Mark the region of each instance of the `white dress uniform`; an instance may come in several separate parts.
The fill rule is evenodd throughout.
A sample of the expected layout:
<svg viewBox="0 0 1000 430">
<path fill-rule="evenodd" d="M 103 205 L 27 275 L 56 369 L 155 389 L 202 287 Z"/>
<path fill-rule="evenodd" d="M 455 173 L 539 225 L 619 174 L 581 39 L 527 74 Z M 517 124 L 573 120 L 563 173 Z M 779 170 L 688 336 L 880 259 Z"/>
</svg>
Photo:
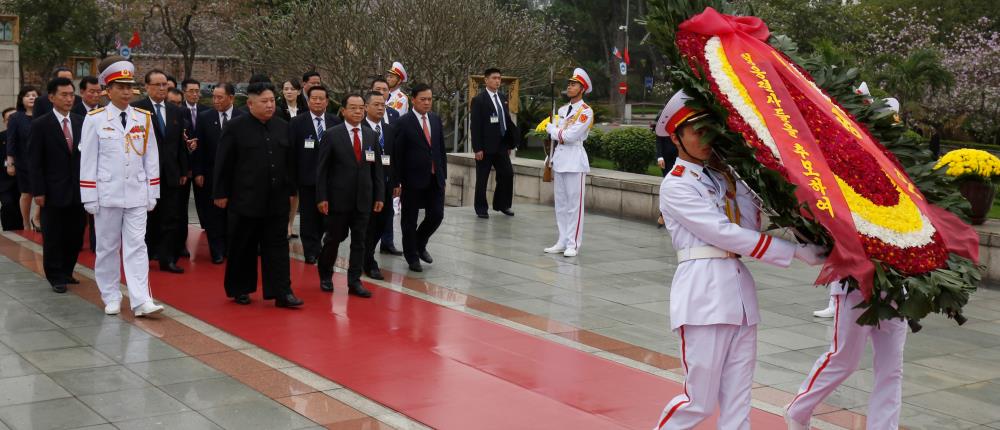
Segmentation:
<svg viewBox="0 0 1000 430">
<path fill-rule="evenodd" d="M 405 69 L 399 61 L 393 62 L 392 66 L 387 73 L 391 73 L 399 77 L 400 83 L 395 90 L 390 91 L 385 103 L 387 107 L 390 107 L 398 111 L 400 116 L 405 115 L 409 110 L 409 103 L 408 98 L 405 93 L 401 90 L 401 84 L 406 82 L 408 79 L 408 75 Z"/>
<path fill-rule="evenodd" d="M 589 135 L 589 131 L 594 121 L 594 111 L 582 100 L 563 106 L 557 112 L 559 121 L 554 126 L 550 125 L 547 129 L 551 140 L 557 143 L 550 159 L 553 175 L 554 206 L 559 233 L 558 241 L 552 248 L 548 248 L 546 252 L 564 250 L 567 256 L 575 256 L 581 245 L 584 221 L 585 178 L 590 169 L 587 153 L 583 145 Z M 591 92 L 591 81 L 584 70 L 577 68 L 570 80 L 582 84 L 585 93 Z"/>
<path fill-rule="evenodd" d="M 724 174 L 678 158 L 671 173 L 666 176 L 660 186 L 660 210 L 677 252 L 678 263 L 670 291 L 670 324 L 681 336 L 681 356 L 685 371 L 684 393 L 671 400 L 664 409 L 656 429 L 691 429 L 713 414 L 718 404 L 720 410 L 719 429 L 750 429 L 750 394 L 757 351 L 757 324 L 760 320 L 753 277 L 738 256 L 749 256 L 780 267 L 788 266 L 795 254 L 795 244 L 761 233 L 759 212 L 747 187 L 741 182 L 736 183 L 735 194 Z"/>
<path fill-rule="evenodd" d="M 80 175 L 81 199 L 85 206 L 96 203 L 95 228 L 97 239 L 95 275 L 105 305 L 121 301 L 119 249 L 123 247 L 124 269 L 131 307 L 135 309 L 152 300 L 149 289 L 148 272 L 149 265 L 145 239 L 147 213 L 159 197 L 159 169 L 157 143 L 152 128 L 152 118 L 149 112 L 129 106 L 122 110 L 110 104 L 104 108 L 90 112 L 83 123 L 80 147 L 81 156 Z M 123 127 L 121 117 L 123 113 L 127 121 Z"/>
<path fill-rule="evenodd" d="M 879 321 L 879 326 L 860 325 L 855 322 L 866 309 L 856 307 L 865 300 L 860 291 L 855 290 L 848 293 L 844 284 L 838 281 L 829 285 L 835 311 L 834 330 L 829 351 L 819 357 L 787 409 L 786 418 L 794 421 L 789 428 L 808 428 L 814 409 L 856 370 L 870 338 L 873 346 L 873 369 L 874 377 L 873 390 L 870 395 L 867 414 L 867 428 L 873 430 L 898 429 L 901 406 L 903 366 L 903 355 L 907 326 L 905 320 L 897 319 Z"/>
</svg>

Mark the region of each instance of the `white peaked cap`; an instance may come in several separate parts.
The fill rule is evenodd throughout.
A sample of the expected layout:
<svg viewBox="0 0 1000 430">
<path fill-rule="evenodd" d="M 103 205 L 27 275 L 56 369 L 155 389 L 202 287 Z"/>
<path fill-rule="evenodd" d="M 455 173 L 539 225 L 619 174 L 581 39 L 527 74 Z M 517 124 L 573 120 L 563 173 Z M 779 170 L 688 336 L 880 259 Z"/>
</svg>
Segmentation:
<svg viewBox="0 0 1000 430">
<path fill-rule="evenodd" d="M 393 62 L 392 67 L 387 71 L 398 76 L 399 76 L 402 82 L 406 82 L 408 80 L 408 76 L 406 70 L 400 62 L 396 61 L 397 62 Z"/>
<path fill-rule="evenodd" d="M 578 82 L 583 86 L 585 95 L 591 93 L 592 89 L 592 83 L 590 78 L 586 71 L 581 68 L 575 68 L 572 76 L 568 81 Z"/>
<path fill-rule="evenodd" d="M 686 101 L 692 99 L 682 89 L 673 95 L 663 108 L 658 118 L 655 130 L 656 135 L 662 137 L 669 137 L 675 132 L 677 128 L 686 122 L 703 116 L 703 112 L 698 111 L 690 107 L 686 106 Z"/>
</svg>

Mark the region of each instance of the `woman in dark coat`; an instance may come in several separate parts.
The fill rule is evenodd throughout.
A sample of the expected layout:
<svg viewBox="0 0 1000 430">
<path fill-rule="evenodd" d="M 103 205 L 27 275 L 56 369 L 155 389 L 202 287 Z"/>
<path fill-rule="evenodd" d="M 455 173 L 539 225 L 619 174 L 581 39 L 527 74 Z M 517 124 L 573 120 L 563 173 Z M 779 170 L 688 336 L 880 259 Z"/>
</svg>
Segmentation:
<svg viewBox="0 0 1000 430">
<path fill-rule="evenodd" d="M 19 204 L 23 225 L 37 231 L 40 227 L 39 211 L 35 212 L 34 216 L 31 215 L 32 196 L 26 190 L 30 190 L 29 173 L 28 146 L 30 142 L 30 133 L 33 109 L 38 93 L 33 86 L 24 86 L 20 91 L 17 99 L 16 112 L 11 115 L 8 123 L 6 157 L 8 174 L 16 177 L 18 188 L 21 192 Z"/>
<path fill-rule="evenodd" d="M 15 177 L 7 173 L 7 169 L 5 167 L 0 173 L 0 228 L 5 231 L 12 230 L 22 230 L 23 226 L 19 208 L 19 198 L 20 194 L 17 186 L 17 182 Z M 7 129 L 0 133 L 0 157 L 6 162 L 5 153 L 6 155 Z M 4 109 L 2 116 L 5 129 L 9 119 L 16 110 L 12 107 Z"/>
</svg>

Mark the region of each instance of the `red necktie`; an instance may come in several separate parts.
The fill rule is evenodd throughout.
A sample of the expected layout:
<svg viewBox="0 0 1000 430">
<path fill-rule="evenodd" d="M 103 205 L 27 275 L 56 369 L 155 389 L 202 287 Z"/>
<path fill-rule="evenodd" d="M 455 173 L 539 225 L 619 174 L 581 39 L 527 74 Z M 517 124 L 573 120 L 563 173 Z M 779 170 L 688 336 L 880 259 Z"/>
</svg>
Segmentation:
<svg viewBox="0 0 1000 430">
<path fill-rule="evenodd" d="M 421 115 L 422 125 L 423 131 L 429 147 L 433 148 L 429 127 L 428 127 L 426 114 Z M 431 161 L 431 173 L 434 174 L 435 172 L 435 168 L 433 158 Z"/>
<path fill-rule="evenodd" d="M 353 144 L 354 152 L 356 157 L 356 161 L 359 162 L 361 161 L 361 141 L 359 135 L 359 128 L 353 128 L 354 135 L 353 140 Z"/>
<path fill-rule="evenodd" d="M 68 122 L 68 118 L 63 118 L 62 125 L 62 131 L 67 142 L 68 148 L 71 153 L 73 152 L 73 147 L 72 136 L 70 131 Z"/>
</svg>

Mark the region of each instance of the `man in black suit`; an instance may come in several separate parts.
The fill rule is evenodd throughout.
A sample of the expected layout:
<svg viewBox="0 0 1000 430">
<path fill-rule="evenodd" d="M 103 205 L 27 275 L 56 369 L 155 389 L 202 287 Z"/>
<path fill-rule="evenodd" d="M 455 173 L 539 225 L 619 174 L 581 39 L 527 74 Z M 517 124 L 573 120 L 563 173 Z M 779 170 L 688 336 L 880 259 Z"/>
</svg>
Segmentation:
<svg viewBox="0 0 1000 430">
<path fill-rule="evenodd" d="M 379 253 L 399 256 L 404 254 L 394 246 L 394 217 L 393 198 L 385 200 L 385 205 L 388 209 L 382 213 L 389 215 L 383 216 L 385 223 L 381 235 L 377 240 L 381 243 Z M 379 76 L 374 79 L 371 85 L 371 91 L 380 93 L 386 101 L 389 94 L 389 87 L 387 82 L 383 77 Z M 383 121 L 388 124 L 394 123 L 398 120 L 400 115 L 398 111 L 389 106 L 385 106 Z M 387 192 L 391 192 L 390 188 Z"/>
<path fill-rule="evenodd" d="M 4 168 L 0 173 L 0 226 L 4 231 L 24 229 L 19 209 L 19 203 L 20 193 L 15 177 L 8 174 L 6 167 L 7 160 L 4 158 Z M 0 154 L 6 154 L 7 142 L 7 130 L 0 131 Z M 6 127 L 9 117 L 17 110 L 11 106 L 2 111 L 3 124 Z"/>
<path fill-rule="evenodd" d="M 37 97 L 32 112 L 32 118 L 38 118 L 49 112 L 53 109 L 53 105 L 49 98 L 48 94 Z M 73 74 L 71 70 L 64 66 L 57 66 L 53 71 L 51 75 L 51 79 L 60 78 L 66 78 L 73 82 Z M 78 105 L 82 102 L 80 96 L 75 96 L 72 110 L 76 110 Z"/>
<path fill-rule="evenodd" d="M 371 215 L 382 211 L 384 200 L 384 175 L 381 162 L 382 154 L 378 135 L 372 130 L 363 128 L 361 124 L 365 115 L 365 101 L 359 94 L 349 94 L 342 102 L 345 122 L 328 130 L 321 141 L 317 174 L 316 199 L 319 211 L 326 216 L 326 232 L 318 268 L 321 290 L 333 291 L 332 277 L 340 243 L 350 234 L 351 238 L 348 272 L 348 293 L 367 299 L 371 294 L 360 282 L 366 243 L 365 237 Z"/>
<path fill-rule="evenodd" d="M 68 78 L 54 78 L 48 85 L 48 93 L 54 109 L 33 121 L 30 148 L 32 194 L 36 203 L 41 209 L 41 215 L 45 228 L 43 239 L 43 266 L 47 280 L 55 293 L 65 293 L 67 284 L 75 282 L 72 276 L 82 244 L 85 221 L 84 211 L 80 195 L 80 156 L 79 145 L 82 132 L 83 117 L 71 112 L 74 99 L 74 85 Z"/>
<path fill-rule="evenodd" d="M 91 111 L 101 108 L 101 86 L 97 78 L 93 76 L 85 76 L 80 79 L 80 87 L 78 91 L 81 102 L 73 105 L 72 112 L 84 117 Z M 89 240 L 90 250 L 96 253 L 96 238 L 94 220 L 93 215 L 86 214 L 89 231 Z"/>
<path fill-rule="evenodd" d="M 180 87 L 183 99 L 181 106 L 185 113 L 185 121 L 186 127 L 183 134 L 187 143 L 189 161 L 188 182 L 181 186 L 180 196 L 177 207 L 181 228 L 177 252 L 180 257 L 190 257 L 189 252 L 186 248 L 189 220 L 189 205 L 193 182 L 193 169 L 190 161 L 195 157 L 194 153 L 197 149 L 197 138 L 198 114 L 212 109 L 199 103 L 201 95 L 200 82 L 194 79 L 188 78 L 182 81 Z M 202 219 L 202 213 L 196 202 L 196 211 L 200 223 Z"/>
<path fill-rule="evenodd" d="M 489 218 L 486 190 L 491 169 L 496 168 L 496 181 L 493 199 L 493 209 L 509 216 L 515 215 L 511 209 L 513 196 L 513 172 L 509 153 L 516 145 L 519 133 L 515 124 L 511 118 L 506 95 L 498 94 L 501 83 L 501 71 L 496 68 L 487 68 L 484 73 L 485 89 L 472 100 L 470 118 L 471 141 L 476 161 L 476 181 L 474 207 L 478 217 L 484 219 Z"/>
<path fill-rule="evenodd" d="M 401 190 L 400 196 L 402 209 L 401 220 L 404 254 L 411 270 L 418 272 L 423 271 L 420 260 L 431 264 L 433 260 L 426 248 L 430 237 L 441 224 L 444 214 L 445 181 L 447 177 L 447 164 L 441 119 L 431 109 L 433 97 L 431 88 L 424 83 L 412 86 L 412 110 L 401 117 L 394 127 L 393 157 L 394 181 Z M 425 209 L 425 216 L 418 228 L 417 220 L 420 207 Z"/>
<path fill-rule="evenodd" d="M 184 137 L 187 116 L 181 108 L 165 101 L 168 90 L 167 76 L 162 70 L 154 69 L 146 73 L 144 80 L 148 97 L 131 104 L 135 107 L 148 111 L 153 115 L 153 126 L 158 147 L 161 183 L 160 190 L 160 198 L 154 210 L 150 212 L 146 237 L 147 246 L 155 258 L 159 260 L 160 270 L 172 273 L 184 273 L 183 269 L 176 265 L 180 248 L 184 246 L 181 230 L 187 228 L 179 215 L 182 195 L 187 183 L 190 172 L 187 144 Z"/>
<path fill-rule="evenodd" d="M 333 127 L 343 122 L 340 118 L 327 112 L 328 101 L 328 89 L 322 85 L 310 86 L 307 96 L 309 113 L 299 115 L 292 119 L 289 126 L 291 143 L 293 147 L 293 153 L 298 163 L 298 171 L 296 182 L 300 203 L 300 235 L 306 264 L 316 264 L 322 248 L 321 240 L 325 231 L 323 214 L 319 212 L 316 199 L 317 175 L 317 162 L 320 152 L 320 146 L 327 131 Z"/>
<path fill-rule="evenodd" d="M 247 87 L 249 114 L 235 118 L 224 127 L 215 162 L 213 192 L 215 206 L 228 210 L 227 259 L 224 283 L 226 294 L 242 305 L 250 304 L 249 294 L 257 290 L 257 258 L 260 254 L 260 266 L 263 276 L 263 296 L 265 300 L 274 299 L 277 307 L 296 307 L 303 303 L 291 292 L 287 227 L 291 196 L 295 195 L 296 160 L 290 148 L 288 124 L 275 116 L 275 90 L 269 82 L 257 82 Z"/>
<path fill-rule="evenodd" d="M 214 181 L 214 169 L 217 151 L 225 126 L 231 120 L 244 114 L 243 110 L 234 108 L 235 88 L 233 84 L 225 82 L 214 87 L 212 98 L 213 108 L 200 113 L 197 120 L 198 126 L 196 134 L 199 147 L 192 153 L 192 164 L 195 201 L 200 214 L 202 228 L 206 231 L 212 263 L 221 265 L 226 254 L 226 233 L 227 217 L 226 210 L 215 206 L 212 201 L 212 193 Z"/>
<path fill-rule="evenodd" d="M 370 90 L 381 94 L 383 98 L 387 98 L 389 93 L 389 87 L 387 81 L 382 77 L 380 76 L 373 79 Z M 400 116 L 399 111 L 386 105 L 384 118 L 387 123 L 395 122 Z"/>
<path fill-rule="evenodd" d="M 383 209 L 372 216 L 367 229 L 364 262 L 363 269 L 365 274 L 372 279 L 380 280 L 384 278 L 374 257 L 375 247 L 383 237 L 383 232 L 387 226 L 391 226 L 394 214 L 392 204 L 393 194 L 391 160 L 393 138 L 391 131 L 391 127 L 385 117 L 386 108 L 385 103 L 385 98 L 380 92 L 372 91 L 365 95 L 365 119 L 362 123 L 362 127 L 374 131 L 377 135 L 382 157 L 378 160 L 381 165 L 383 172 L 382 180 L 384 184 Z"/>
</svg>

